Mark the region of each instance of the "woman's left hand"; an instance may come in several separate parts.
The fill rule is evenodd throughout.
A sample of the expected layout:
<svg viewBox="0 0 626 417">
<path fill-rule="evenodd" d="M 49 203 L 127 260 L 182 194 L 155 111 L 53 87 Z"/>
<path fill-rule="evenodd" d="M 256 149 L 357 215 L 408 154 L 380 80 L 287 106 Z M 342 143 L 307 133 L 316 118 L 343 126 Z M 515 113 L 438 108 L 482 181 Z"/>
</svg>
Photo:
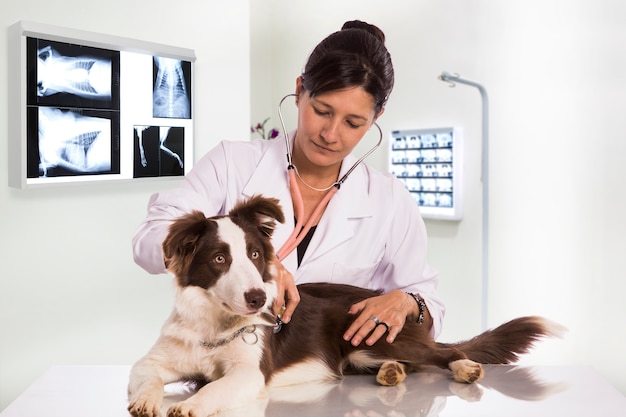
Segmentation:
<svg viewBox="0 0 626 417">
<path fill-rule="evenodd" d="M 414 302 L 405 292 L 395 290 L 388 293 L 370 298 L 364 300 L 351 306 L 349 314 L 358 315 L 354 321 L 345 333 L 343 337 L 345 341 L 351 341 L 352 346 L 358 346 L 366 337 L 365 344 L 371 346 L 387 333 L 385 340 L 389 343 L 393 342 L 402 329 L 408 316 L 413 313 L 415 307 Z M 374 319 L 378 320 L 378 325 Z M 387 326 L 383 325 L 384 322 Z"/>
</svg>

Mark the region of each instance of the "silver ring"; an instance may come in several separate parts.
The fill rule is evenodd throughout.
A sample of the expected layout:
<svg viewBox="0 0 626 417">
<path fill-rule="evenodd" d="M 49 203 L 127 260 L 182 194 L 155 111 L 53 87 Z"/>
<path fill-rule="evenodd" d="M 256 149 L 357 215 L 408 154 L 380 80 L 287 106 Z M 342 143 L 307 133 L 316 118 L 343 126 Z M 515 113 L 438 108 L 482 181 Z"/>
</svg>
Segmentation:
<svg viewBox="0 0 626 417">
<path fill-rule="evenodd" d="M 376 325 L 377 326 L 381 323 L 379 319 L 377 317 L 373 316 L 369 318 L 371 319 L 370 320 L 374 321 L 374 322 Z"/>
<path fill-rule="evenodd" d="M 390 328 L 390 326 L 385 322 L 381 322 L 378 324 L 383 325 L 386 327 L 386 332 L 389 332 Z"/>
</svg>

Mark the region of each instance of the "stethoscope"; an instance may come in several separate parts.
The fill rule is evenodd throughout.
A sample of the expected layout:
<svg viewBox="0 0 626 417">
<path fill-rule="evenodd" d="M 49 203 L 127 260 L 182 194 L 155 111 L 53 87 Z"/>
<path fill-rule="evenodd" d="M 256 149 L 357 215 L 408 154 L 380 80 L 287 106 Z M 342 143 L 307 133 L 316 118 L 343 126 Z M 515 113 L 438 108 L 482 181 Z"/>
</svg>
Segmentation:
<svg viewBox="0 0 626 417">
<path fill-rule="evenodd" d="M 329 202 L 349 176 L 359 164 L 379 147 L 382 142 L 383 134 L 379 125 L 375 121 L 374 124 L 379 132 L 379 141 L 354 163 L 341 178 L 329 187 L 324 197 L 318 204 L 306 224 L 303 223 L 304 213 L 304 205 L 301 192 L 296 178 L 297 172 L 297 168 L 293 165 L 292 160 L 290 141 L 285 125 L 281 109 L 284 101 L 289 97 L 297 97 L 297 94 L 288 94 L 281 99 L 278 106 L 278 113 L 280 122 L 283 132 L 287 152 L 288 172 L 290 191 L 294 207 L 294 212 L 296 216 L 296 225 L 292 233 L 283 245 L 276 253 L 277 259 L 281 261 L 287 257 L 301 242 L 313 226 L 316 220 L 321 214 Z"/>
</svg>

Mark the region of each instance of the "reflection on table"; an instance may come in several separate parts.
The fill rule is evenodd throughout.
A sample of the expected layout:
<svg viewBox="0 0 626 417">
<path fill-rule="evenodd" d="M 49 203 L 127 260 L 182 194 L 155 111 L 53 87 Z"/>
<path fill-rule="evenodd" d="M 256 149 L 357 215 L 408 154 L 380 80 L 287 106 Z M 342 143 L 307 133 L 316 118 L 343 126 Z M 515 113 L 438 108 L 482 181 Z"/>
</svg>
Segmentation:
<svg viewBox="0 0 626 417">
<path fill-rule="evenodd" d="M 574 366 L 544 366 L 528 367 L 504 365 L 487 365 L 484 379 L 474 384 L 455 383 L 448 371 L 431 368 L 409 375 L 403 383 L 395 387 L 383 387 L 376 384 L 374 376 L 346 376 L 345 380 L 324 384 L 306 384 L 270 390 L 265 397 L 235 409 L 223 411 L 218 417 L 431 417 L 553 417 L 557 416 L 578 417 L 609 417 L 626 416 L 626 398 L 590 367 Z M 1 413 L 0 417 L 128 417 L 126 389 L 131 366 L 57 366 L 48 370 Z M 164 417 L 169 406 L 192 395 L 197 386 L 189 381 L 167 385 L 162 413 Z"/>
<path fill-rule="evenodd" d="M 395 417 L 412 416 L 507 416 L 553 416 L 556 410 L 560 413 L 572 404 L 576 404 L 568 416 L 604 416 L 600 407 L 594 407 L 595 398 L 594 389 L 587 389 L 582 397 L 573 389 L 569 378 L 562 376 L 563 368 L 540 368 L 509 366 L 489 366 L 485 367 L 485 378 L 474 384 L 464 384 L 453 381 L 449 372 L 435 368 L 429 368 L 421 372 L 409 375 L 405 382 L 395 387 L 378 386 L 373 376 L 348 376 L 343 380 L 330 383 L 310 384 L 270 389 L 268 397 L 237 409 L 221 412 L 218 417 L 252 416 L 267 417 L 312 417 L 329 416 L 362 417 L 391 416 Z M 188 397 L 196 387 L 192 384 L 172 384 L 166 388 L 172 393 L 166 397 L 163 412 L 172 404 Z M 618 399 L 626 412 L 626 399 L 615 391 Z M 585 378 L 585 372 L 577 371 L 572 377 Z"/>
</svg>

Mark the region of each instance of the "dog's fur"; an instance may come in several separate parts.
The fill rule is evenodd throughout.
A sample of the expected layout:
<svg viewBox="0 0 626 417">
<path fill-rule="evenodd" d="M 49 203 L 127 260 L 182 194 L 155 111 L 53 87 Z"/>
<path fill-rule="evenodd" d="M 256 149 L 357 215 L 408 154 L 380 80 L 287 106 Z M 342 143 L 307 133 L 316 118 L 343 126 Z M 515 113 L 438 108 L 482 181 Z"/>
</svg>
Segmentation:
<svg viewBox="0 0 626 417">
<path fill-rule="evenodd" d="M 283 214 L 276 200 L 256 196 L 238 205 L 226 216 L 207 218 L 199 211 L 175 220 L 163 245 L 167 269 L 176 276 L 177 292 L 174 310 L 162 329 L 161 335 L 150 351 L 132 367 L 128 389 L 130 403 L 128 409 L 133 416 L 158 416 L 162 405 L 164 384 L 185 379 L 202 379 L 209 382 L 187 400 L 173 405 L 167 412 L 168 417 L 202 417 L 249 402 L 263 393 L 266 385 L 281 386 L 313 381 L 336 379 L 347 373 L 377 373 L 377 381 L 385 386 L 401 383 L 407 373 L 428 365 L 449 369 L 455 381 L 471 383 L 483 376 L 481 364 L 500 364 L 513 362 L 539 338 L 560 333 L 561 327 L 538 317 L 518 318 L 465 342 L 447 344 L 434 342 L 424 325 L 408 321 L 392 345 L 381 339 L 372 346 L 360 345 L 356 347 L 341 337 L 354 318 L 346 313 L 351 305 L 379 293 L 351 286 L 324 283 L 298 285 L 301 301 L 291 321 L 274 334 L 275 317 L 270 312 L 277 291 L 274 279 L 276 261 L 270 239 L 276 221 L 284 222 Z"/>
</svg>

